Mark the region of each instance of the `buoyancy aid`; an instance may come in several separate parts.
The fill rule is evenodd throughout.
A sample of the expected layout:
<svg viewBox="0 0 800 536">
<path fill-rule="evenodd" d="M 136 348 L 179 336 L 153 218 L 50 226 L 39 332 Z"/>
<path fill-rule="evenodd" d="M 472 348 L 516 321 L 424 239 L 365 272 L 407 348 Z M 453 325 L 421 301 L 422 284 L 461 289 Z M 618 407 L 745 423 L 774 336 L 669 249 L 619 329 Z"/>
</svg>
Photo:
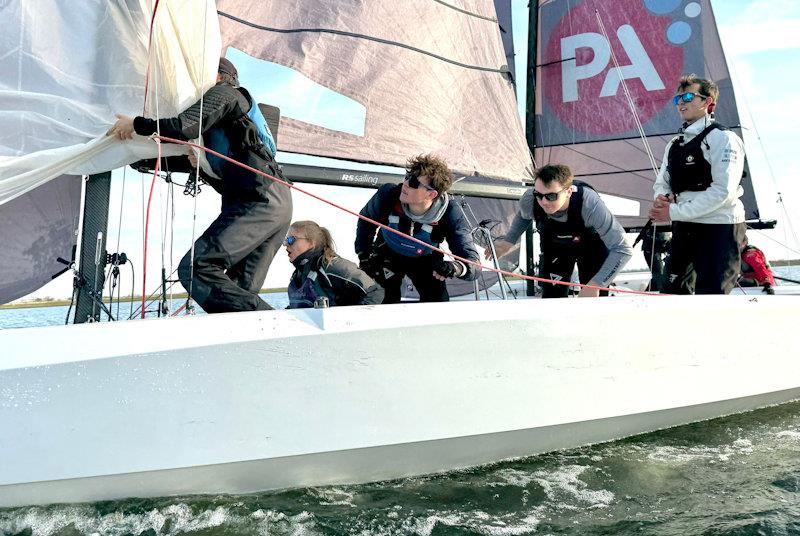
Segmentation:
<svg viewBox="0 0 800 536">
<path fill-rule="evenodd" d="M 223 125 L 209 129 L 203 136 L 206 147 L 231 158 L 235 158 L 236 153 L 246 150 L 253 150 L 269 161 L 273 160 L 276 152 L 276 146 L 271 132 L 263 115 L 249 93 L 244 87 L 235 88 L 242 93 L 250 104 L 249 110 L 233 121 L 227 122 Z M 225 160 L 208 152 L 206 156 L 212 172 L 218 178 L 223 179 Z"/>
<path fill-rule="evenodd" d="M 414 222 L 405 215 L 399 199 L 388 217 L 387 226 L 404 233 L 433 246 L 438 247 L 442 240 L 440 237 L 434 237 L 435 232 L 438 222 L 433 222 L 429 224 L 422 224 Z M 384 242 L 394 252 L 407 257 L 420 257 L 430 254 L 433 250 L 407 238 L 382 228 L 381 232 Z"/>
<path fill-rule="evenodd" d="M 676 194 L 686 191 L 702 191 L 707 189 L 712 183 L 711 165 L 705 158 L 702 151 L 702 144 L 710 132 L 716 129 L 728 130 L 716 122 L 712 122 L 696 136 L 683 145 L 681 137 L 672 142 L 668 154 L 667 170 L 669 174 L 670 189 Z"/>
<path fill-rule="evenodd" d="M 534 198 L 533 215 L 536 226 L 541 238 L 543 251 L 564 251 L 568 253 L 576 253 L 586 246 L 590 240 L 602 241 L 595 230 L 587 228 L 582 216 L 583 199 L 585 188 L 595 189 L 583 181 L 574 180 L 573 185 L 574 189 L 569 200 L 566 221 L 559 221 L 548 216 Z"/>
</svg>

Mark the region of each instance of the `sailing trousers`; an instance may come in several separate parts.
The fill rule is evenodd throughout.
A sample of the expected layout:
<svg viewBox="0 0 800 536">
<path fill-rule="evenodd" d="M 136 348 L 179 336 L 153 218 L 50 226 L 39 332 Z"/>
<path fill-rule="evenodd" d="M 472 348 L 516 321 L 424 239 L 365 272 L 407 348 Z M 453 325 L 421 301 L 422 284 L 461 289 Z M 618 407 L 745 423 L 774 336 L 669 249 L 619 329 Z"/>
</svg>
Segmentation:
<svg viewBox="0 0 800 536">
<path fill-rule="evenodd" d="M 668 280 L 662 292 L 673 294 L 729 294 L 733 288 L 740 272 L 740 253 L 746 230 L 745 223 L 729 224 L 705 224 L 689 222 L 672 222 L 672 240 L 670 246 L 670 260 L 668 268 Z"/>
<path fill-rule="evenodd" d="M 215 313 L 272 309 L 269 305 L 258 296 L 267 274 L 268 269 L 285 236 L 291 222 L 292 206 L 290 195 L 287 188 L 286 195 L 278 202 L 275 198 L 270 202 L 240 202 L 224 205 L 221 213 L 195 242 L 194 251 L 194 269 L 192 274 L 191 250 L 181 260 L 178 270 L 180 280 L 191 296 L 207 313 Z"/>
<path fill-rule="evenodd" d="M 437 279 L 433 276 L 433 265 L 442 258 L 441 254 L 434 253 L 417 257 L 408 257 L 391 253 L 386 247 L 382 255 L 384 259 L 384 266 L 381 273 L 377 274 L 376 280 L 385 290 L 384 298 L 382 303 L 400 303 L 402 295 L 402 287 L 404 276 L 408 276 L 420 296 L 419 302 L 449 302 L 449 295 L 445 282 Z"/>
<path fill-rule="evenodd" d="M 579 282 L 586 285 L 600 269 L 608 256 L 608 250 L 599 239 L 590 241 L 583 248 L 546 248 L 540 258 L 540 266 L 539 277 L 559 281 L 570 281 L 576 264 L 578 269 Z M 558 285 L 550 283 L 540 283 L 542 290 L 542 298 L 560 298 L 567 297 L 570 287 L 566 285 Z M 601 295 L 607 295 L 607 291 L 601 291 Z"/>
</svg>

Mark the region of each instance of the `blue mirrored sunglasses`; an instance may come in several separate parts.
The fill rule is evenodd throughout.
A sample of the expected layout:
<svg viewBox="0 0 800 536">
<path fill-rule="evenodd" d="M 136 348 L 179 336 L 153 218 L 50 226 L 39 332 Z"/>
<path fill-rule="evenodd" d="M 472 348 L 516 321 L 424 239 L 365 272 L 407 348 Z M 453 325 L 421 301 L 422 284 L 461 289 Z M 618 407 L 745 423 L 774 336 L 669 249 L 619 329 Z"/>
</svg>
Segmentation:
<svg viewBox="0 0 800 536">
<path fill-rule="evenodd" d="M 672 97 L 672 101 L 673 105 L 678 105 L 680 102 L 687 103 L 691 102 L 696 96 L 702 99 L 708 98 L 708 96 L 697 93 L 691 92 L 684 92 L 686 93 L 679 94 Z"/>
<path fill-rule="evenodd" d="M 412 176 L 407 173 L 404 180 L 408 183 L 409 187 L 414 188 L 412 189 L 417 189 L 421 187 L 429 191 L 435 191 L 435 188 L 430 187 L 424 184 L 419 181 L 418 177 Z"/>
<path fill-rule="evenodd" d="M 284 241 L 284 245 L 286 246 L 290 246 L 294 244 L 297 240 L 301 239 L 305 239 L 305 237 L 294 236 L 292 235 L 287 235 Z"/>
</svg>

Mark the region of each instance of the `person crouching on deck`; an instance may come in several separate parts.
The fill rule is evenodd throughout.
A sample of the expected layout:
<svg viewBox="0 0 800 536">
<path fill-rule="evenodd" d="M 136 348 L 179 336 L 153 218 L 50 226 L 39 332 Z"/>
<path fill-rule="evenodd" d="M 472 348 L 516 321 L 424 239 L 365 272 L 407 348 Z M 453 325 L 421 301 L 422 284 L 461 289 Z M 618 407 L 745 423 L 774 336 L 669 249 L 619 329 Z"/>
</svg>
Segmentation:
<svg viewBox="0 0 800 536">
<path fill-rule="evenodd" d="M 500 258 L 511 249 L 533 220 L 541 237 L 541 248 L 540 277 L 558 281 L 569 281 L 576 263 L 578 268 L 579 280 L 582 284 L 607 287 L 632 256 L 632 249 L 626 241 L 624 229 L 608 209 L 596 191 L 586 183 L 574 180 L 571 170 L 566 165 L 546 165 L 536 170 L 534 186 L 526 191 L 520 199 L 518 212 L 507 234 L 495 243 L 495 251 Z M 567 297 L 569 286 L 543 282 L 543 298 Z M 582 297 L 598 296 L 600 290 L 582 287 L 578 295 Z M 487 249 L 484 255 L 491 260 L 491 249 Z"/>
<path fill-rule="evenodd" d="M 749 244 L 746 234 L 743 240 L 743 248 L 741 254 L 741 274 L 738 284 L 743 287 L 750 287 L 761 286 L 764 293 L 771 294 L 775 293 L 773 287 L 775 284 L 774 274 L 763 252 L 758 248 Z"/>
<path fill-rule="evenodd" d="M 400 185 L 390 184 L 382 185 L 362 209 L 360 214 L 438 248 L 446 240 L 451 253 L 477 263 L 479 256 L 472 237 L 470 228 L 461 209 L 451 201 L 447 192 L 452 185 L 453 177 L 445 162 L 433 155 L 420 155 L 408 160 L 405 180 Z M 466 280 L 475 280 L 479 272 L 472 266 L 457 260 L 445 260 L 443 255 L 419 243 L 385 229 L 380 229 L 372 223 L 359 219 L 356 234 L 355 249 L 360 261 L 360 267 L 378 281 L 385 289 L 384 303 L 400 303 L 402 278 L 408 274 L 423 302 L 437 302 L 450 301 L 445 282 L 448 278 L 456 277 Z"/>
<path fill-rule="evenodd" d="M 201 160 L 201 176 L 222 193 L 221 212 L 194 244 L 192 261 L 192 249 L 181 260 L 178 270 L 180 281 L 195 301 L 208 313 L 273 309 L 258 294 L 265 280 L 268 269 L 284 238 L 292 217 L 292 201 L 289 187 L 240 167 L 221 158 L 211 155 Z M 176 117 L 158 120 L 120 115 L 107 134 L 130 140 L 134 132 L 145 137 L 159 131 L 164 136 L 182 140 L 192 140 L 202 135 L 205 146 L 272 176 L 283 179 L 281 171 L 274 159 L 274 143 L 263 116 L 249 93 L 238 85 L 237 70 L 229 60 L 221 57 L 218 70 L 217 84 L 208 90 L 202 98 Z M 190 155 L 190 161 L 195 168 L 198 160 Z"/>
<path fill-rule="evenodd" d="M 353 263 L 337 255 L 334 249 L 334 243 L 328 230 L 312 221 L 296 221 L 290 226 L 284 245 L 290 261 L 295 267 L 288 288 L 289 308 L 309 308 L 314 306 L 320 298 L 326 298 L 328 306 L 363 305 L 380 304 L 384 296 L 384 289 Z"/>
</svg>

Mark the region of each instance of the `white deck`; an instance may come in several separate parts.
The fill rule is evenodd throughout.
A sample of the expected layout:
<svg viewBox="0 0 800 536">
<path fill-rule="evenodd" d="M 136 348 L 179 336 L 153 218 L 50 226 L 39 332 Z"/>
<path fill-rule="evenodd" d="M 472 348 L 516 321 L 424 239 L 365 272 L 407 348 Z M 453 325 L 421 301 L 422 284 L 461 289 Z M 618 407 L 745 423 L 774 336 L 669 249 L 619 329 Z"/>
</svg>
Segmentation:
<svg viewBox="0 0 800 536">
<path fill-rule="evenodd" d="M 796 297 L 699 296 L 531 301 L 493 301 L 261 312 L 0 331 L 0 395 L 0 506 L 196 493 L 237 493 L 301 486 L 372 481 L 453 469 L 601 441 L 800 398 L 800 361 L 796 360 L 798 305 Z M 760 337 L 758 357 L 741 341 L 739 328 L 746 321 L 749 332 L 782 335 Z"/>
</svg>

